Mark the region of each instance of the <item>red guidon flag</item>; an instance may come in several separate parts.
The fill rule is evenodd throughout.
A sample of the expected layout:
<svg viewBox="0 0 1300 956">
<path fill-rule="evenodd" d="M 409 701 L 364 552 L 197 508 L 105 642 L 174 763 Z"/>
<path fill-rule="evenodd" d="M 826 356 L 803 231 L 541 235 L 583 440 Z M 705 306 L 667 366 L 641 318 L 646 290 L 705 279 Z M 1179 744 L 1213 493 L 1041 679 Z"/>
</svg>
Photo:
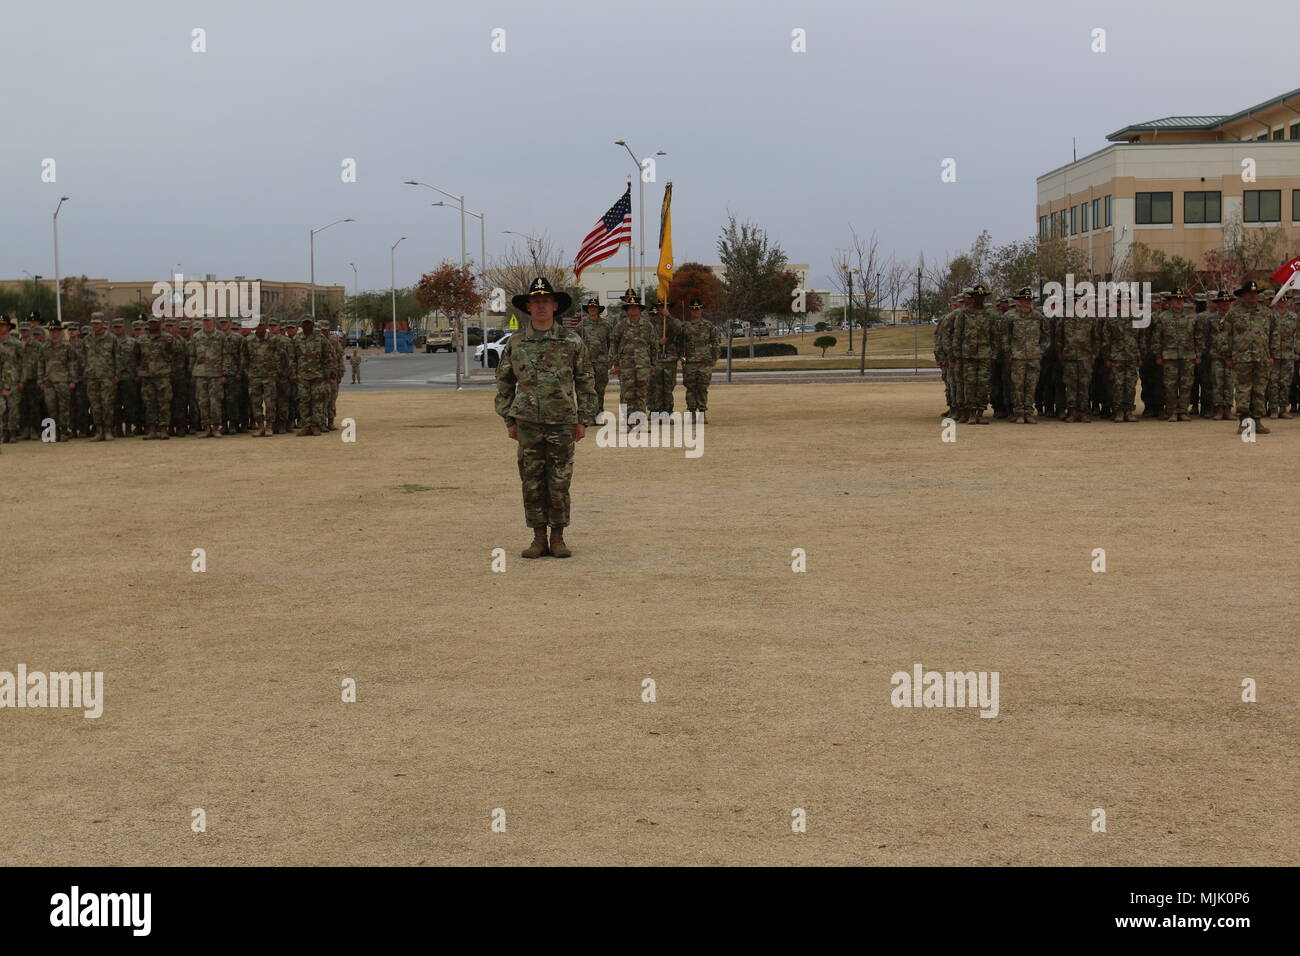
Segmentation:
<svg viewBox="0 0 1300 956">
<path fill-rule="evenodd" d="M 588 266 L 613 256 L 621 244 L 631 242 L 631 193 L 629 184 L 624 194 L 597 222 L 592 230 L 584 239 L 574 262 L 575 279 L 579 279 L 583 270 Z"/>
<path fill-rule="evenodd" d="M 1272 282 L 1279 286 L 1272 301 L 1276 302 L 1288 289 L 1300 288 L 1300 255 L 1282 266 L 1270 276 Z"/>
</svg>

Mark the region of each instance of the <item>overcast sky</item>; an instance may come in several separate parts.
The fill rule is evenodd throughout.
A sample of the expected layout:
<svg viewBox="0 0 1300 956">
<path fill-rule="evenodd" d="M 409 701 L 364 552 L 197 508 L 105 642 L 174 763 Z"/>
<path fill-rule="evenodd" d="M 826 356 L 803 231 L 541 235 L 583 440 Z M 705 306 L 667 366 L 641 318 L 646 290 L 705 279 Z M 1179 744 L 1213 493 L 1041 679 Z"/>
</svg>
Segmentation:
<svg viewBox="0 0 1300 956">
<path fill-rule="evenodd" d="M 728 208 L 762 226 L 826 288 L 832 255 L 848 243 L 850 223 L 908 261 L 963 250 L 983 227 L 1002 243 L 1034 231 L 1035 177 L 1071 160 L 1071 136 L 1083 157 L 1123 125 L 1173 114 L 1230 113 L 1300 86 L 1291 27 L 1295 2 L 948 2 L 709 2 L 371 0 L 42 2 L 6 4 L 0 16 L 0 278 L 53 274 L 51 216 L 62 194 L 72 197 L 59 215 L 61 272 L 126 280 L 159 279 L 179 263 L 185 273 L 307 281 L 309 228 L 353 216 L 317 238 L 317 282 L 351 285 L 355 261 L 363 288 L 388 288 L 390 246 L 398 237 L 397 282 L 405 286 L 441 259 L 459 259 L 458 216 L 428 204 L 443 197 L 401 183 L 416 178 L 465 195 L 468 209 L 487 213 L 489 260 L 513 240 L 501 231 L 549 232 L 570 257 L 595 220 L 620 194 L 632 160 L 612 141 L 626 138 L 641 157 L 662 148 L 657 183 L 646 185 L 647 239 L 655 244 L 662 182 L 674 182 L 675 261 L 717 262 L 716 239 Z M 939 181 L 944 157 L 957 160 L 957 183 Z M 1107 53 L 1090 51 L 1094 27 L 1107 30 Z M 806 30 L 807 53 L 791 53 L 791 30 Z M 357 182 L 341 182 L 343 159 L 357 160 Z M 194 28 L 206 30 L 206 53 L 190 52 Z M 57 161 L 57 183 L 40 180 L 46 157 Z M 491 52 L 493 28 L 505 29 L 506 52 Z M 478 223 L 470 219 L 469 250 L 478 258 Z"/>
</svg>

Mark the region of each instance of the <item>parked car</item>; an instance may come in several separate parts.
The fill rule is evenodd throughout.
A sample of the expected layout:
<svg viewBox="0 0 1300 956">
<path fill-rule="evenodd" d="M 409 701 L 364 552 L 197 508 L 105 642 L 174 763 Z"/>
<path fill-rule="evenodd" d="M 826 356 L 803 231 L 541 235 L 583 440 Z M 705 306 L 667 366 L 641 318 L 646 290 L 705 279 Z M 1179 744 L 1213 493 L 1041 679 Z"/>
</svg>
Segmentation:
<svg viewBox="0 0 1300 956">
<path fill-rule="evenodd" d="M 816 331 L 814 325 L 804 324 L 799 324 L 794 327 L 793 332 L 796 333 L 810 333 Z"/>
<path fill-rule="evenodd" d="M 766 324 L 757 324 L 752 326 L 752 334 L 756 337 L 765 337 L 770 335 L 771 330 Z"/>
<path fill-rule="evenodd" d="M 481 364 L 483 359 L 484 349 L 487 348 L 487 367 L 494 368 L 498 366 L 501 353 L 513 333 L 508 331 L 495 340 L 476 347 L 473 358 Z"/>
<path fill-rule="evenodd" d="M 497 328 L 487 330 L 486 341 L 490 343 L 498 341 L 503 335 L 507 334 L 506 330 Z"/>
</svg>

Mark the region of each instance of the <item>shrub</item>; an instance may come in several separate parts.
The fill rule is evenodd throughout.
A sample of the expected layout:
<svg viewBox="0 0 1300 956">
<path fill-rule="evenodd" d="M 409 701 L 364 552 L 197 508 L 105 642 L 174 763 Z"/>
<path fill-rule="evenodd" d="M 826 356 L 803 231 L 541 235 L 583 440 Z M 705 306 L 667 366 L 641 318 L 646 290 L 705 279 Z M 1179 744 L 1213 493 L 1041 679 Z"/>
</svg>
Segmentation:
<svg viewBox="0 0 1300 956">
<path fill-rule="evenodd" d="M 827 336 L 823 335 L 814 340 L 813 347 L 822 349 L 822 356 L 824 359 L 827 348 L 833 348 L 837 343 L 837 339 L 833 336 Z"/>
</svg>

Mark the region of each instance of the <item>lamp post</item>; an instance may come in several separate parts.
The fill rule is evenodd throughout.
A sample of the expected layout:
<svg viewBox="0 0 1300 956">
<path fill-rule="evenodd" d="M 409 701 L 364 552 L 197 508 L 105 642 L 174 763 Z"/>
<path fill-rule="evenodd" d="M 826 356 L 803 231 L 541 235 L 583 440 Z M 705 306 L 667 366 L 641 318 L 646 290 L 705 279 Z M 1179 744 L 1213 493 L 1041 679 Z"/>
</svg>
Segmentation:
<svg viewBox="0 0 1300 956">
<path fill-rule="evenodd" d="M 395 290 L 395 248 L 407 237 L 400 237 L 390 248 L 390 287 L 392 318 L 393 350 L 395 356 L 398 352 L 396 317 Z"/>
<path fill-rule="evenodd" d="M 61 290 L 59 262 L 57 218 L 63 203 L 70 199 L 66 196 L 62 196 L 53 215 L 54 266 L 54 272 L 56 299 L 56 320 L 61 326 Z"/>
<path fill-rule="evenodd" d="M 460 210 L 460 252 L 461 268 L 464 269 L 466 264 L 466 229 L 464 199 L 463 195 L 457 196 L 442 189 L 422 181 L 408 180 L 404 184 L 419 186 L 432 189 L 450 199 L 456 200 Z M 457 360 L 457 389 L 461 387 L 460 381 L 462 365 L 466 376 L 468 372 L 468 361 L 467 336 L 462 334 L 462 354 Z"/>
<path fill-rule="evenodd" d="M 355 264 L 350 262 L 349 264 L 354 273 L 354 299 L 351 318 L 351 324 L 354 328 L 356 324 L 356 318 L 357 298 L 359 294 L 358 274 Z M 350 327 L 349 331 L 353 330 Z"/>
<path fill-rule="evenodd" d="M 639 207 L 638 240 L 640 251 L 639 282 L 638 292 L 644 302 L 645 282 L 645 253 L 644 230 L 644 182 L 641 163 L 625 140 L 616 140 L 614 145 L 620 145 L 628 152 L 638 170 L 638 203 Z M 665 151 L 659 150 L 654 155 L 658 156 L 667 155 Z"/>
<path fill-rule="evenodd" d="M 314 325 L 316 316 L 316 298 L 314 268 L 314 238 L 315 234 L 341 222 L 353 222 L 354 220 L 350 218 L 340 219 L 318 228 L 310 230 L 310 276 L 311 298 L 311 316 Z"/>
<path fill-rule="evenodd" d="M 483 331 L 481 336 L 484 346 L 482 357 L 482 363 L 486 368 L 487 354 L 486 346 L 487 316 L 487 293 L 485 272 L 486 264 L 485 241 L 485 214 L 464 210 L 464 214 L 478 218 L 480 222 L 480 281 L 482 285 L 482 293 L 480 313 L 480 319 Z M 431 204 L 435 206 L 446 206 L 445 201 Z"/>
</svg>

